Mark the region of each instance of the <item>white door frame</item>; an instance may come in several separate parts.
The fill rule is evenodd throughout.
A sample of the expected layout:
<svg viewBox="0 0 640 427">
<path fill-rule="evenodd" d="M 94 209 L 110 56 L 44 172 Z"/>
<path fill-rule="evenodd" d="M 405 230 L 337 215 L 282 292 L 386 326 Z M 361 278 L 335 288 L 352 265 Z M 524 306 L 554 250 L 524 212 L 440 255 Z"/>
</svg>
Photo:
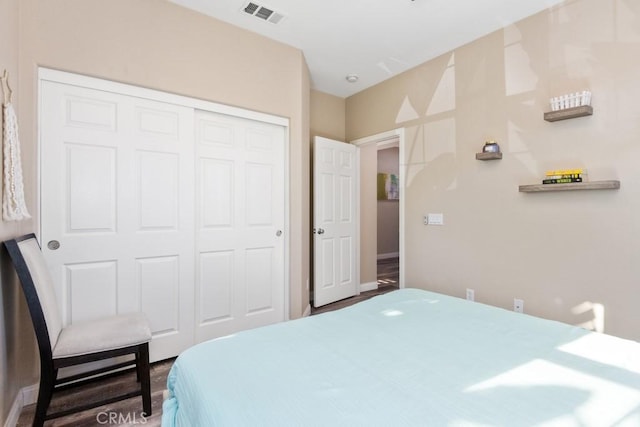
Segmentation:
<svg viewBox="0 0 640 427">
<path fill-rule="evenodd" d="M 175 94 L 83 75 L 40 67 L 38 67 L 38 88 L 42 81 L 49 81 L 80 86 L 137 97 L 160 102 L 170 103 L 192 108 L 283 126 L 285 130 L 285 169 L 284 173 L 285 191 L 285 223 L 284 227 L 285 243 L 284 252 L 285 268 L 284 315 L 285 321 L 290 319 L 290 188 L 290 140 L 289 136 L 290 124 L 288 118 L 268 114 Z M 38 239 L 42 235 L 41 224 L 41 177 L 40 166 L 41 138 L 40 133 L 38 129 L 37 164 L 37 213 L 39 220 L 37 227 Z M 38 123 L 40 123 L 40 100 L 38 100 Z"/>
<path fill-rule="evenodd" d="M 405 288 L 405 262 L 404 258 L 405 248 L 405 228 L 404 224 L 405 218 L 405 205 L 406 201 L 405 182 L 406 165 L 405 160 L 405 131 L 403 127 L 392 130 L 350 141 L 350 143 L 355 145 L 359 149 L 364 146 L 376 144 L 378 147 L 386 145 L 396 140 L 398 141 L 399 151 L 399 177 L 398 175 L 400 196 L 399 203 L 399 288 Z M 358 150 L 358 163 L 360 158 Z"/>
</svg>

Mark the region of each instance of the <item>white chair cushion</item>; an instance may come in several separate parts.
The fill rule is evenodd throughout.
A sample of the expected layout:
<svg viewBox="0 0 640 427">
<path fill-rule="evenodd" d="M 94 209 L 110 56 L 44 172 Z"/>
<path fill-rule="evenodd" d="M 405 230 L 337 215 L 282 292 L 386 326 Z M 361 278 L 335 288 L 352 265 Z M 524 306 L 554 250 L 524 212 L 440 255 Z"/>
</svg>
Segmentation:
<svg viewBox="0 0 640 427">
<path fill-rule="evenodd" d="M 151 333 L 147 318 L 141 313 L 131 313 L 98 319 L 91 321 L 75 323 L 68 326 L 61 331 L 56 345 L 53 351 L 53 358 L 62 358 L 121 348 L 150 341 Z"/>
</svg>

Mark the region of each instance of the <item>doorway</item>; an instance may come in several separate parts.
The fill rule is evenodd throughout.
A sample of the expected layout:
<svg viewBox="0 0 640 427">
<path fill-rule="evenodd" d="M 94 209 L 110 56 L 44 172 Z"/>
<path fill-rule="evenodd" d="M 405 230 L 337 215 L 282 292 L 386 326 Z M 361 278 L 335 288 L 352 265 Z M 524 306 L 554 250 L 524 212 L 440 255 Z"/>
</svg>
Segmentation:
<svg viewBox="0 0 640 427">
<path fill-rule="evenodd" d="M 388 286 L 399 288 L 405 288 L 403 255 L 404 249 L 404 204 L 403 192 L 405 179 L 404 148 L 404 129 L 400 128 L 360 139 L 351 142 L 359 148 L 361 161 L 361 173 L 360 177 L 361 187 L 361 240 L 360 244 L 361 270 L 361 291 L 363 292 Z M 386 211 L 395 212 L 395 219 L 392 224 L 388 220 Z M 386 191 L 384 199 L 380 200 L 383 196 L 378 194 L 378 188 Z M 377 153 L 382 153 L 383 161 L 379 162 Z"/>
<path fill-rule="evenodd" d="M 400 199 L 398 177 L 400 170 L 399 145 L 397 139 L 376 143 L 377 149 L 378 170 L 376 191 L 377 207 L 377 276 L 378 288 L 398 288 L 399 284 L 400 226 L 400 210 L 399 205 Z"/>
<path fill-rule="evenodd" d="M 377 261 L 377 281 L 378 289 L 385 288 L 398 288 L 399 284 L 399 187 L 398 179 L 399 171 L 399 145 L 397 140 L 381 142 L 377 144 Z"/>
</svg>

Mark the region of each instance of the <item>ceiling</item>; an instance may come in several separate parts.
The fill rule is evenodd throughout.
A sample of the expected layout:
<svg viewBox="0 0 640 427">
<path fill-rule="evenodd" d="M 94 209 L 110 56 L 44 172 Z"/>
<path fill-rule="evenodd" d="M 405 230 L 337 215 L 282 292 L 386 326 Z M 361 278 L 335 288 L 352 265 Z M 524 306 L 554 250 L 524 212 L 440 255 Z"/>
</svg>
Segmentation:
<svg viewBox="0 0 640 427">
<path fill-rule="evenodd" d="M 311 74 L 311 84 L 314 89 L 341 97 L 347 97 L 469 42 L 563 1 L 557 0 L 288 0 L 168 0 L 175 3 L 302 50 Z M 254 12 L 267 12 L 262 7 L 274 12 L 265 20 L 243 11 L 249 2 L 261 6 Z M 352 84 L 346 80 L 348 74 L 358 75 L 358 81 Z M 272 23 L 280 17 L 279 23 Z"/>
</svg>

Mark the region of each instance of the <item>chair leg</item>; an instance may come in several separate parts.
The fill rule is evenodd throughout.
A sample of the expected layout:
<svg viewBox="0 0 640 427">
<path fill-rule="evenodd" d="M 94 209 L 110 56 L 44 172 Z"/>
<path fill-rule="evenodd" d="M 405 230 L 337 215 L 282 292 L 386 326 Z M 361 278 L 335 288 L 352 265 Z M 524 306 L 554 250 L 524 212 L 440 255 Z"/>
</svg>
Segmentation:
<svg viewBox="0 0 640 427">
<path fill-rule="evenodd" d="M 141 381 L 140 374 L 140 353 L 139 351 L 135 353 L 135 357 L 136 373 L 136 381 L 139 382 Z"/>
<path fill-rule="evenodd" d="M 148 342 L 144 344 L 140 345 L 138 354 L 136 355 L 137 363 L 137 372 L 140 379 L 140 383 L 142 396 L 143 408 L 146 417 L 150 416 L 152 412 L 150 377 L 149 350 Z"/>
<path fill-rule="evenodd" d="M 41 375 L 39 387 L 39 390 L 34 418 L 33 423 L 33 427 L 42 427 L 45 421 L 48 408 L 50 404 L 52 397 L 55 383 L 55 379 L 57 375 L 57 370 L 49 368 L 50 367 L 41 366 Z"/>
</svg>

